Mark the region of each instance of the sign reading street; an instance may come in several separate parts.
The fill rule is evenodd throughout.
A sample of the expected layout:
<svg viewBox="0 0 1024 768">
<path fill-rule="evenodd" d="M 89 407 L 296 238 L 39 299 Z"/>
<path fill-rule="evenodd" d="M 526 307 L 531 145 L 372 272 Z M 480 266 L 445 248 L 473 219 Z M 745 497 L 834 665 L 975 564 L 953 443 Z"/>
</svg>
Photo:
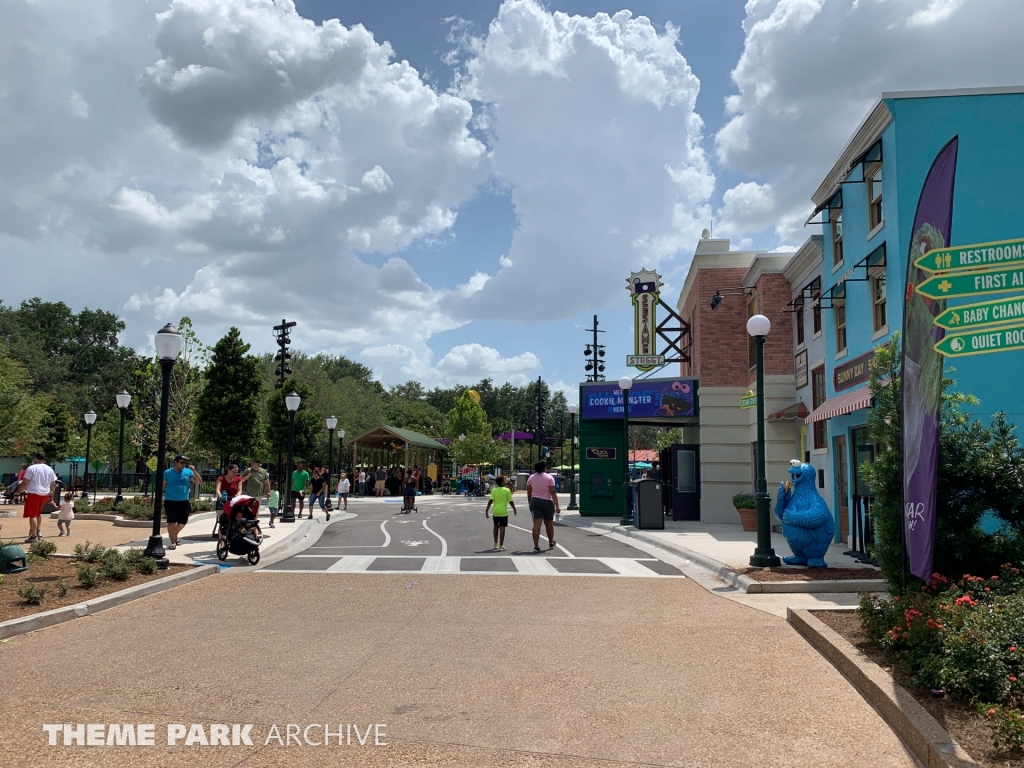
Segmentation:
<svg viewBox="0 0 1024 768">
<path fill-rule="evenodd" d="M 740 408 L 745 409 L 757 407 L 758 399 L 756 394 L 749 390 L 748 391 L 747 395 L 741 398 Z"/>
<path fill-rule="evenodd" d="M 962 357 L 972 355 L 1024 349 L 1024 323 L 1017 326 L 999 329 L 969 333 L 960 333 L 948 335 L 935 345 L 935 349 L 945 357 Z"/>
<path fill-rule="evenodd" d="M 915 266 L 929 272 L 939 272 L 982 268 L 985 267 L 1024 264 L 1024 239 L 1009 240 L 930 250 L 915 260 Z"/>
<path fill-rule="evenodd" d="M 940 299 L 1000 293 L 1024 289 L 1024 267 L 1007 269 L 949 274 L 933 275 L 915 287 L 916 292 L 931 299 Z"/>
<path fill-rule="evenodd" d="M 664 355 L 627 355 L 627 366 L 645 369 L 649 369 L 657 366 L 664 365 Z"/>
<path fill-rule="evenodd" d="M 959 306 L 940 313 L 934 320 L 935 325 L 951 331 L 967 330 L 990 325 L 997 325 L 1024 320 L 1024 295 L 1015 297 Z"/>
</svg>

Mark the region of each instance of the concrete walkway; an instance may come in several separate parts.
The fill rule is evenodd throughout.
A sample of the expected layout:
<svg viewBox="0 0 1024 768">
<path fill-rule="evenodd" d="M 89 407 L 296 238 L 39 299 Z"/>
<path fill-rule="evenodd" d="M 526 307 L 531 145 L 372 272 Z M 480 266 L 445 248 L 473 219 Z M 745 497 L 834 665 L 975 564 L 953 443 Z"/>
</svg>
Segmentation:
<svg viewBox="0 0 1024 768">
<path fill-rule="evenodd" d="M 6 690 L 17 693 L 0 702 L 5 748 L 12 765 L 195 766 L 392 766 L 545 766 L 644 765 L 725 768 L 815 766 L 819 768 L 908 768 L 915 764 L 900 741 L 841 675 L 781 619 L 715 597 L 688 579 L 624 579 L 372 574 L 245 574 L 210 578 L 83 619 L 11 639 L 0 647 Z M 156 747 L 48 746 L 43 723 L 153 723 Z M 264 746 L 272 727 L 323 725 L 385 723 L 387 746 Z M 167 724 L 252 724 L 253 747 L 166 746 Z"/>
</svg>

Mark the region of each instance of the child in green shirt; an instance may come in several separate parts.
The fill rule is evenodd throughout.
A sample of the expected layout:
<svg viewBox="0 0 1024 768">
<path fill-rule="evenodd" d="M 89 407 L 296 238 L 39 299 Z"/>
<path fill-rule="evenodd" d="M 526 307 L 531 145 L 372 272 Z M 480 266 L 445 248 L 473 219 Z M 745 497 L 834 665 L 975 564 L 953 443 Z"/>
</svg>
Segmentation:
<svg viewBox="0 0 1024 768">
<path fill-rule="evenodd" d="M 485 517 L 491 517 L 490 511 L 493 504 L 493 522 L 494 550 L 505 551 L 504 541 L 506 528 L 508 524 L 508 508 L 510 504 L 514 515 L 518 513 L 512 498 L 512 493 L 506 486 L 506 479 L 503 475 L 496 478 L 496 486 L 491 493 L 485 512 Z"/>
<path fill-rule="evenodd" d="M 272 485 L 272 489 L 268 501 L 268 505 L 270 513 L 270 519 L 269 528 L 275 528 L 274 521 L 279 509 L 280 495 L 278 488 L 278 483 L 274 482 Z"/>
</svg>

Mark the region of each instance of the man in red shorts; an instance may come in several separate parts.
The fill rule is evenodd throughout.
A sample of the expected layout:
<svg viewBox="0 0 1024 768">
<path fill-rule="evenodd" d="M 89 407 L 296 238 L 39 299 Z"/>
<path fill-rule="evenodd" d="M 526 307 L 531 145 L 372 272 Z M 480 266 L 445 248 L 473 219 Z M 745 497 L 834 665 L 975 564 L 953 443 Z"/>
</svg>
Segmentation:
<svg viewBox="0 0 1024 768">
<path fill-rule="evenodd" d="M 41 452 L 37 452 L 34 457 L 34 463 L 26 468 L 22 479 L 18 487 L 17 493 L 26 493 L 23 516 L 29 519 L 30 531 L 29 536 L 24 542 L 30 543 L 41 539 L 40 531 L 41 515 L 44 507 L 52 498 L 57 478 L 52 468 L 45 463 L 45 455 Z"/>
</svg>

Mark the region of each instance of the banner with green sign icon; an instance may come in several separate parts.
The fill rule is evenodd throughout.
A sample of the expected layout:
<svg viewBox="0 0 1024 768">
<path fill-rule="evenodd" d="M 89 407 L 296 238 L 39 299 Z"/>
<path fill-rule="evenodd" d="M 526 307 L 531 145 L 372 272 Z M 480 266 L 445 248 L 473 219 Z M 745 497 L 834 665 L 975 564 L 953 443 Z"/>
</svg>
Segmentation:
<svg viewBox="0 0 1024 768">
<path fill-rule="evenodd" d="M 1010 240 L 945 248 L 933 249 L 917 258 L 913 264 L 917 267 L 930 273 L 975 269 L 998 266 L 1024 265 L 1024 239 Z"/>
<path fill-rule="evenodd" d="M 1001 293 L 1024 290 L 1024 267 L 996 270 L 984 270 L 961 273 L 933 275 L 916 286 L 915 290 L 919 295 L 938 300 L 950 298 Z"/>
<path fill-rule="evenodd" d="M 935 325 L 951 331 L 969 330 L 990 325 L 1000 325 L 1024 320 L 1024 295 L 1010 298 L 964 305 L 948 309 L 938 315 L 935 320 Z"/>
</svg>

